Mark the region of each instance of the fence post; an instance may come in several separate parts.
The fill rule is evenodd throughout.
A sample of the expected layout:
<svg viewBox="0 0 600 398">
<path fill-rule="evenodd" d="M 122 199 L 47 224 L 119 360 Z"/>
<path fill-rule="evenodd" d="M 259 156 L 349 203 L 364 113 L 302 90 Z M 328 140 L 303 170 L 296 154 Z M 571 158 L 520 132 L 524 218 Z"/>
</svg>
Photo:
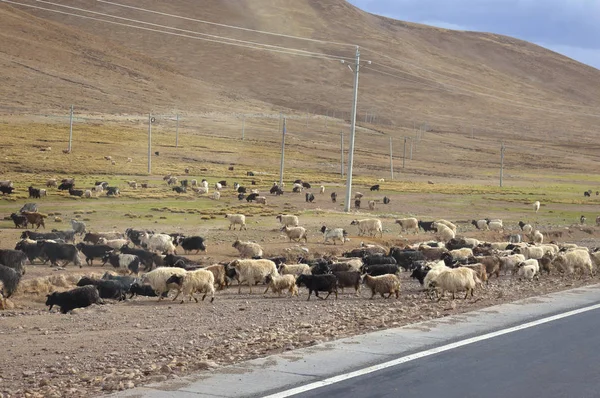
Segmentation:
<svg viewBox="0 0 600 398">
<path fill-rule="evenodd" d="M 70 126 L 69 135 L 68 152 L 70 153 L 72 149 L 72 144 L 73 124 L 73 117 L 74 107 L 75 106 L 71 105 L 70 110 Z"/>
</svg>

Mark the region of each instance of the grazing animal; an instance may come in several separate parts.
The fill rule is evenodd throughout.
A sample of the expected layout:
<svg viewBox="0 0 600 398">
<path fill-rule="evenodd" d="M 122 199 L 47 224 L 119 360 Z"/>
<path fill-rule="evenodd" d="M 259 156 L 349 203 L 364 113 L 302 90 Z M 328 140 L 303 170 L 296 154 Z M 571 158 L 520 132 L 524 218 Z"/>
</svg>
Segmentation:
<svg viewBox="0 0 600 398">
<path fill-rule="evenodd" d="M 193 294 L 197 292 L 204 293 L 202 300 L 203 302 L 207 294 L 211 294 L 211 304 L 214 300 L 214 295 L 215 291 L 214 284 L 214 277 L 213 273 L 204 269 L 197 269 L 199 270 L 187 271 L 182 275 L 180 274 L 174 274 L 166 280 L 166 284 L 175 284 L 179 286 L 179 291 L 172 301 L 176 300 L 180 292 L 182 292 L 184 297 L 189 295 L 189 300 L 194 299 L 197 304 L 198 300 Z M 184 299 L 182 299 L 180 303 L 184 304 Z"/>
<path fill-rule="evenodd" d="M 105 245 L 89 245 L 81 242 L 76 245 L 76 248 L 84 254 L 86 263 L 92 267 L 94 258 L 104 258 L 107 254 L 112 252 L 113 248 L 109 246 Z"/>
<path fill-rule="evenodd" d="M 138 256 L 129 254 L 121 254 L 110 252 L 105 255 L 102 259 L 103 261 L 103 265 L 108 262 L 115 268 L 126 269 L 130 271 L 130 273 L 138 275 L 141 262 Z"/>
<path fill-rule="evenodd" d="M 370 191 L 378 191 L 380 190 L 380 186 L 381 185 L 378 184 L 374 185 L 370 187 Z"/>
<path fill-rule="evenodd" d="M 313 203 L 311 202 L 313 202 L 315 198 L 314 194 L 310 193 L 306 193 L 305 196 L 306 203 L 307 202 Z"/>
<path fill-rule="evenodd" d="M 397 299 L 399 298 L 400 282 L 396 275 L 388 274 L 387 275 L 373 276 L 367 274 L 364 277 L 364 282 L 371 291 L 372 294 L 370 299 L 374 298 L 375 294 L 379 293 L 382 298 L 390 298 L 392 294 L 395 294 Z M 387 297 L 383 296 L 386 292 L 388 295 Z"/>
<path fill-rule="evenodd" d="M 336 203 L 337 199 L 337 193 L 333 192 L 332 192 L 330 196 L 332 201 L 332 203 Z"/>
<path fill-rule="evenodd" d="M 298 295 L 298 291 L 296 283 L 296 276 L 289 274 L 278 276 L 270 275 L 266 275 L 265 282 L 267 286 L 266 290 L 264 292 L 265 295 L 270 288 L 273 293 L 277 293 L 280 297 L 283 291 L 287 290 L 290 294 L 290 296 Z"/>
<path fill-rule="evenodd" d="M 84 190 L 78 190 L 71 188 L 68 190 L 69 194 L 69 195 L 73 196 L 82 197 L 84 193 Z"/>
<path fill-rule="evenodd" d="M 181 290 L 181 286 L 176 283 L 168 283 L 167 281 L 174 275 L 184 276 L 187 271 L 181 268 L 161 267 L 144 274 L 142 278 L 142 283 L 149 284 L 153 289 L 159 298 L 158 301 L 161 301 L 168 293 L 171 288 L 176 288 L 179 294 Z"/>
<path fill-rule="evenodd" d="M 330 239 L 332 240 L 334 245 L 335 245 L 336 240 L 342 241 L 342 245 L 345 242 L 348 234 L 345 230 L 341 228 L 329 229 L 324 225 L 321 227 L 321 232 L 323 233 L 324 237 L 324 245 Z"/>
<path fill-rule="evenodd" d="M 29 198 L 41 198 L 40 189 L 34 188 L 33 186 L 29 186 L 28 189 L 29 194 Z"/>
<path fill-rule="evenodd" d="M 533 203 L 533 208 L 536 213 L 539 211 L 540 207 L 540 203 L 541 202 L 537 201 Z"/>
<path fill-rule="evenodd" d="M 71 218 L 70 222 L 73 230 L 76 235 L 81 235 L 85 234 L 86 230 L 86 226 L 85 222 L 76 220 Z"/>
<path fill-rule="evenodd" d="M 246 197 L 246 201 L 248 202 L 252 202 L 252 201 L 256 200 L 256 199 L 259 195 L 260 194 L 251 193 Z M 243 193 L 239 193 L 242 195 L 243 195 Z"/>
<path fill-rule="evenodd" d="M 361 204 L 361 200 L 359 199 L 355 199 L 354 204 L 356 209 L 360 209 Z"/>
<path fill-rule="evenodd" d="M 179 244 L 184 250 L 187 255 L 188 252 L 195 251 L 197 255 L 199 251 L 207 252 L 207 250 L 204 242 L 204 238 L 197 236 L 189 236 L 191 237 L 186 237 L 181 240 Z"/>
<path fill-rule="evenodd" d="M 580 223 L 581 225 L 585 224 L 586 220 L 586 218 L 583 214 L 580 218 Z"/>
<path fill-rule="evenodd" d="M 452 298 L 455 299 L 455 292 L 466 291 L 464 299 L 468 299 L 469 293 L 473 298 L 475 287 L 482 282 L 477 276 L 474 270 L 464 267 L 461 267 L 453 269 L 446 269 L 438 274 L 437 277 L 429 282 L 431 287 L 439 294 L 438 302 L 442 299 L 446 291 L 452 292 Z"/>
<path fill-rule="evenodd" d="M 322 185 L 321 184 L 319 191 L 320 194 L 324 194 L 325 192 L 325 187 Z"/>
<path fill-rule="evenodd" d="M 243 228 L 245 230 L 246 230 L 245 215 L 237 214 L 226 214 L 224 218 L 228 218 L 230 222 L 229 229 L 230 230 L 231 230 L 233 225 L 233 230 L 235 230 L 235 225 L 240 225 L 239 231 Z"/>
<path fill-rule="evenodd" d="M 302 227 L 293 227 L 283 226 L 281 230 L 281 231 L 285 233 L 291 242 L 293 240 L 298 242 L 303 239 L 304 239 L 305 243 L 307 243 L 307 236 L 306 229 Z"/>
<path fill-rule="evenodd" d="M 383 199 L 383 203 L 386 205 L 390 203 L 390 200 L 386 195 Z"/>
<path fill-rule="evenodd" d="M 353 220 L 350 225 L 357 225 L 358 227 L 359 236 L 362 235 L 376 236 L 378 232 L 382 238 L 382 232 L 383 230 L 381 220 L 377 219 L 364 219 L 360 220 Z"/>
<path fill-rule="evenodd" d="M 232 247 L 238 250 L 241 258 L 259 258 L 263 256 L 263 251 L 261 247 L 257 243 L 249 242 L 244 242 L 237 240 L 233 243 Z"/>
<path fill-rule="evenodd" d="M 10 217 L 13 221 L 15 226 L 15 228 L 27 228 L 28 223 L 27 218 L 23 215 L 19 215 L 15 213 L 11 213 Z"/>
<path fill-rule="evenodd" d="M 47 295 L 46 306 L 49 306 L 50 311 L 54 305 L 60 307 L 60 312 L 65 314 L 74 309 L 87 307 L 93 304 L 103 304 L 96 286 L 83 286 L 62 293 L 56 292 Z"/>
<path fill-rule="evenodd" d="M 307 301 L 310 300 L 310 296 L 311 296 L 314 290 L 315 296 L 323 300 L 327 299 L 331 293 L 334 293 L 337 301 L 338 296 L 337 283 L 337 279 L 335 275 L 331 274 L 325 274 L 323 275 L 299 275 L 296 281 L 297 286 L 301 286 L 303 285 L 307 287 L 309 291 Z M 327 296 L 323 298 L 319 296 L 319 292 L 327 292 Z"/>
<path fill-rule="evenodd" d="M 414 230 L 415 233 L 418 233 L 419 229 L 419 221 L 415 218 L 405 218 L 401 219 L 396 219 L 395 223 L 400 225 L 403 231 L 407 231 Z"/>
<path fill-rule="evenodd" d="M 22 274 L 12 268 L 0 264 L 0 308 L 6 308 L 5 299 L 10 298 L 17 288 L 20 282 Z"/>
<path fill-rule="evenodd" d="M 58 266 L 57 260 L 63 260 L 65 265 L 72 262 L 77 266 L 82 267 L 82 264 L 80 259 L 78 250 L 75 245 L 71 244 L 61 243 L 57 243 L 46 241 L 38 241 L 37 244 L 42 248 L 42 254 L 46 255 L 50 261 L 53 266 Z"/>
<path fill-rule="evenodd" d="M 48 216 L 45 214 L 34 212 L 23 211 L 22 214 L 26 217 L 27 221 L 27 223 L 32 225 L 32 228 L 35 224 L 37 230 L 41 225 L 44 229 L 45 227 L 44 219 Z"/>
<path fill-rule="evenodd" d="M 241 293 L 241 286 L 244 282 L 248 283 L 250 292 L 252 294 L 252 286 L 256 283 L 263 282 L 268 275 L 275 276 L 279 275 L 274 262 L 266 259 L 240 259 L 232 261 L 228 266 L 235 269 L 237 279 L 239 283 L 238 294 Z"/>
</svg>

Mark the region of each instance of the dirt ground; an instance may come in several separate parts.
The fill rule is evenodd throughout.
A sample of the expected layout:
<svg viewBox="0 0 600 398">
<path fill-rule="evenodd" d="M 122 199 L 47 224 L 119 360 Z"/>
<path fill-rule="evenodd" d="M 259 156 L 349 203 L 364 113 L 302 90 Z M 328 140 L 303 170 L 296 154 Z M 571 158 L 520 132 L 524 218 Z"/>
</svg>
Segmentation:
<svg viewBox="0 0 600 398">
<path fill-rule="evenodd" d="M 222 366 L 356 334 L 403 325 L 598 282 L 596 278 L 584 277 L 580 280 L 544 275 L 538 282 L 521 282 L 508 275 L 492 279 L 488 286 L 477 291 L 474 299 L 433 302 L 422 293 L 420 285 L 406 273 L 401 274 L 402 292 L 399 299 L 368 299 L 370 295 L 364 288 L 358 297 L 348 290 L 335 299 L 306 301 L 307 291 L 301 287 L 299 297 L 277 297 L 271 293 L 263 294 L 264 286 L 258 285 L 250 295 L 245 285 L 239 295 L 236 286 L 217 292 L 214 303 L 180 303 L 169 300 L 158 303 L 154 298 L 136 298 L 123 302 L 78 309 L 67 315 L 48 311 L 44 305 L 46 290 L 64 290 L 71 287 L 80 275 L 100 274 L 109 269 L 96 264 L 92 267 L 56 269 L 45 265 L 29 265 L 21 288 L 11 301 L 16 308 L 0 312 L 0 332 L 5 349 L 0 351 L 0 361 L 5 364 L 0 374 L 0 397 L 75 397 L 105 394 L 149 383 L 178 378 L 196 371 Z M 311 242 L 307 245 L 288 244 L 275 227 L 252 231 L 269 254 L 302 253 L 302 247 L 308 247 L 311 255 L 338 253 L 359 246 L 360 239 L 353 236 L 343 247 Z M 204 263 L 236 258 L 231 245 L 232 233 L 222 228 L 213 230 L 209 253 L 190 257 Z M 588 232 L 572 229 L 561 240 L 591 246 L 600 246 L 597 231 Z M 388 231 L 383 238 L 374 241 L 388 245 L 432 239 L 432 235 L 423 234 L 401 237 Z M 15 229 L 1 229 L 2 247 L 9 247 L 17 234 Z M 491 232 L 483 233 L 469 231 L 462 234 L 489 240 L 499 240 L 500 236 Z M 306 226 L 316 229 L 323 221 L 322 217 L 305 216 Z M 49 275 L 55 284 L 33 289 L 31 280 L 46 280 Z"/>
</svg>

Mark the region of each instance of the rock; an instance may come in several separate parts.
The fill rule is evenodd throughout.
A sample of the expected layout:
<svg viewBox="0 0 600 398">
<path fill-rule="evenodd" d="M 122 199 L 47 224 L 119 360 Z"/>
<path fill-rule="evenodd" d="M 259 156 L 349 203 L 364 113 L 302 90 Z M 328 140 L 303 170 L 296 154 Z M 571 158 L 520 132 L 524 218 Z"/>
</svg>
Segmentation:
<svg viewBox="0 0 600 398">
<path fill-rule="evenodd" d="M 23 371 L 22 373 L 24 377 L 31 377 L 35 375 L 37 373 L 34 371 Z"/>
</svg>

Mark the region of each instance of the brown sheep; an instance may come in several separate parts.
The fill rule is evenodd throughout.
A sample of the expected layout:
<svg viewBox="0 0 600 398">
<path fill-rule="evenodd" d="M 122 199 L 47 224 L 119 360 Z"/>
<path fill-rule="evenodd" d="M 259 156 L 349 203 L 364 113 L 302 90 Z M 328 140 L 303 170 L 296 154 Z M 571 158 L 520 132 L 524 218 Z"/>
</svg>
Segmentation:
<svg viewBox="0 0 600 398">
<path fill-rule="evenodd" d="M 45 214 L 34 212 L 28 212 L 26 211 L 21 213 L 27 218 L 27 222 L 28 224 L 32 224 L 32 228 L 35 224 L 37 230 L 41 225 L 45 230 L 45 226 L 44 219 L 48 216 Z"/>
</svg>

